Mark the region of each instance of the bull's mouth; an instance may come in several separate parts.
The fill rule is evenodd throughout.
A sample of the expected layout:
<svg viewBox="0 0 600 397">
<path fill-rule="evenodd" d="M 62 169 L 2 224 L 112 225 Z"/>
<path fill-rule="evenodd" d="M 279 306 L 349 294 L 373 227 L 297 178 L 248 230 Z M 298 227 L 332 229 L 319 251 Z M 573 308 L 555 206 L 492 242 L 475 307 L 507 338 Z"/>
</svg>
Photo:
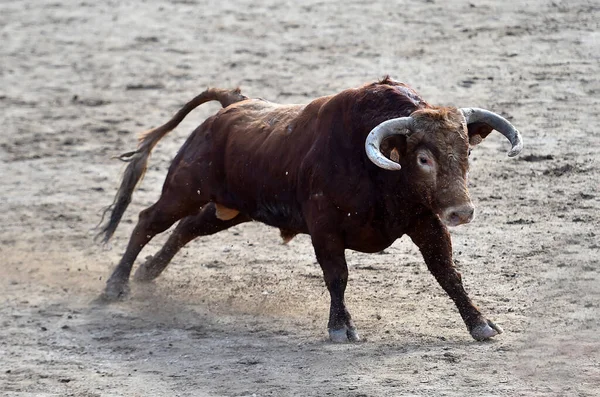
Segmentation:
<svg viewBox="0 0 600 397">
<path fill-rule="evenodd" d="M 458 226 L 462 224 L 470 223 L 474 217 L 474 208 L 472 204 L 468 204 L 460 206 L 450 207 L 442 211 L 439 215 L 440 218 L 445 225 L 451 227 Z"/>
</svg>

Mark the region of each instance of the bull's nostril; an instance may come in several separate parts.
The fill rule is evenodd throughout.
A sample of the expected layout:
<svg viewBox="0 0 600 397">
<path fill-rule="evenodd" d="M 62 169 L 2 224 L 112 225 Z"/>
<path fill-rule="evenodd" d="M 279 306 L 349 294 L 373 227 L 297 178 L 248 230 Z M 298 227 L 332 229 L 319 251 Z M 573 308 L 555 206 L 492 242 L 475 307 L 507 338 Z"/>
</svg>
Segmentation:
<svg viewBox="0 0 600 397">
<path fill-rule="evenodd" d="M 452 224 L 457 223 L 459 222 L 461 218 L 458 212 L 452 212 L 450 215 L 450 220 Z"/>
</svg>

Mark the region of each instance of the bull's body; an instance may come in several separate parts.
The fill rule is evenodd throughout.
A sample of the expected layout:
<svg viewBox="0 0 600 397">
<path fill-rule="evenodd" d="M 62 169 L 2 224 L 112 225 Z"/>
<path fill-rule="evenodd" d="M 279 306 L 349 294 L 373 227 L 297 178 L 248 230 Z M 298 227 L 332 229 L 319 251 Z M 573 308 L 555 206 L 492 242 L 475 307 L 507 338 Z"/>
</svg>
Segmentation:
<svg viewBox="0 0 600 397">
<path fill-rule="evenodd" d="M 248 99 L 235 92 L 215 91 L 184 112 L 169 127 L 150 131 L 130 167 L 138 169 L 132 180 L 128 170 L 129 186 L 116 199 L 117 205 L 125 200 L 125 207 L 153 146 L 194 107 L 208 100 L 219 100 L 225 108 L 210 117 L 192 133 L 175 158 L 169 170 L 159 202 L 142 212 L 123 259 L 109 280 L 104 296 L 115 298 L 124 294 L 132 264 L 142 247 L 156 234 L 162 232 L 178 220 L 184 218 L 161 251 L 150 261 L 139 268 L 135 278 L 142 280 L 154 279 L 164 269 L 177 251 L 194 237 L 214 233 L 239 223 L 255 220 L 281 229 L 285 238 L 304 232 L 310 235 L 332 299 L 329 323 L 330 336 L 334 340 L 357 340 L 358 336 L 344 302 L 343 296 L 347 280 L 347 267 L 344 256 L 345 249 L 367 252 L 379 252 L 407 233 L 419 247 L 432 273 L 455 302 L 472 335 L 477 339 L 487 339 L 501 330 L 484 318 L 470 301 L 453 266 L 450 236 L 440 217 L 442 212 L 469 196 L 452 192 L 452 180 L 440 187 L 442 194 L 434 196 L 430 182 L 418 180 L 418 172 L 409 154 L 423 145 L 433 157 L 438 155 L 439 139 L 422 131 L 407 139 L 393 137 L 387 140 L 382 151 L 389 158 L 391 148 L 403 154 L 396 161 L 404 168 L 398 172 L 383 170 L 372 162 L 365 153 L 364 144 L 369 132 L 386 120 L 405 117 L 419 110 L 438 112 L 407 86 L 387 80 L 315 100 L 307 105 L 280 105 L 257 99 Z M 453 171 L 462 182 L 466 182 L 466 160 L 471 130 L 468 138 L 466 130 L 459 132 L 460 142 L 454 137 L 446 143 L 462 161 L 448 164 L 442 171 L 442 160 L 435 161 L 437 183 Z M 463 129 L 457 112 L 440 110 L 441 128 Z M 124 210 L 121 203 L 106 229 L 106 236 L 110 237 Z M 482 132 L 472 131 L 485 138 L 490 128 Z M 143 159 L 135 160 L 141 152 Z"/>
<path fill-rule="evenodd" d="M 254 220 L 295 233 L 310 233 L 306 220 L 308 207 L 315 205 L 322 207 L 317 212 L 327 211 L 328 218 L 333 217 L 332 210 L 336 213 L 335 222 L 344 235 L 346 248 L 364 252 L 377 252 L 387 247 L 404 234 L 413 217 L 423 210 L 415 200 L 410 199 L 410 191 L 403 189 L 399 174 L 389 173 L 378 178 L 372 178 L 380 170 L 364 156 L 364 140 L 371 129 L 385 119 L 410 115 L 417 107 L 399 107 L 375 115 L 358 111 L 355 116 L 340 120 L 331 113 L 352 114 L 347 104 L 356 105 L 356 101 L 351 100 L 358 90 L 348 90 L 336 96 L 321 98 L 308 105 L 280 105 L 259 99 L 249 99 L 231 105 L 208 119 L 194 132 L 183 146 L 171 166 L 166 185 L 176 184 L 180 190 L 183 181 L 177 181 L 182 168 L 195 170 L 191 175 L 194 179 L 185 181 L 185 185 L 190 187 L 189 195 L 200 196 L 225 207 L 234 209 Z M 389 186 L 396 186 L 394 196 L 391 200 Z M 395 94 L 394 89 L 386 88 L 384 95 Z M 404 99 L 404 91 L 398 91 L 399 99 Z"/>
</svg>

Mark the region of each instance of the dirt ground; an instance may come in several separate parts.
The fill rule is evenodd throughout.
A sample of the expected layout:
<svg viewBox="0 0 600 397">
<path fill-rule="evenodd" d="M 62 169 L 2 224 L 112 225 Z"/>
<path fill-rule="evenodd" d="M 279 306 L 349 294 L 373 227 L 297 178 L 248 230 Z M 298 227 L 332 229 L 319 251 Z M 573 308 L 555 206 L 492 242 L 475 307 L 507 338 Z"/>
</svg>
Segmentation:
<svg viewBox="0 0 600 397">
<path fill-rule="evenodd" d="M 13 396 L 600 396 L 600 135 L 597 130 L 600 101 L 600 8 L 596 1 L 479 1 L 323 2 L 177 0 L 41 1 L 0 3 L 0 225 L 0 392 Z M 433 104 L 484 107 L 507 116 L 524 134 L 525 150 L 518 158 L 507 158 L 508 143 L 494 133 L 472 155 L 471 192 L 478 209 L 475 222 L 452 230 L 456 260 L 472 299 L 506 332 L 486 344 L 473 341 L 453 305 L 428 272 L 416 248 L 406 236 L 378 256 L 347 251 L 350 273 L 347 301 L 364 341 L 357 344 L 329 344 L 326 331 L 329 298 L 307 236 L 300 236 L 284 247 L 275 229 L 251 222 L 189 244 L 154 284 L 132 286 L 131 298 L 109 306 L 93 303 L 124 249 L 138 212 L 157 199 L 169 162 L 192 129 L 218 108 L 213 104 L 198 109 L 154 150 L 149 171 L 108 248 L 92 242 L 102 208 L 112 201 L 123 165 L 110 157 L 135 148 L 137 133 L 166 121 L 181 105 L 208 86 L 241 87 L 244 94 L 286 103 L 302 102 L 381 78 L 385 73 L 412 86 Z M 147 246 L 139 260 L 159 249 L 167 233 Z"/>
</svg>

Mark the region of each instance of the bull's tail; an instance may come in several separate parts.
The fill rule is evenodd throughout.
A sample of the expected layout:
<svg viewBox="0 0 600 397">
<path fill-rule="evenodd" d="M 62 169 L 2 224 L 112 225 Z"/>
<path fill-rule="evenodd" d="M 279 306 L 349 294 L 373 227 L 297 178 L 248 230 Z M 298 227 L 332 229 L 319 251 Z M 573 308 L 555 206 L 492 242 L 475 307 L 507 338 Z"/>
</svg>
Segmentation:
<svg viewBox="0 0 600 397">
<path fill-rule="evenodd" d="M 138 150 L 121 154 L 118 159 L 129 163 L 126 168 L 122 180 L 112 204 L 105 208 L 100 223 L 102 223 L 106 214 L 110 212 L 110 216 L 107 222 L 102 227 L 96 238 L 102 236 L 102 242 L 105 243 L 109 241 L 116 229 L 128 205 L 130 204 L 133 192 L 145 173 L 150 155 L 153 148 L 162 138 L 179 125 L 182 120 L 194 109 L 204 103 L 211 101 L 219 101 L 223 107 L 247 99 L 238 88 L 234 90 L 227 90 L 212 88 L 201 93 L 186 104 L 166 123 L 158 127 L 142 133 L 139 138 Z"/>
</svg>

